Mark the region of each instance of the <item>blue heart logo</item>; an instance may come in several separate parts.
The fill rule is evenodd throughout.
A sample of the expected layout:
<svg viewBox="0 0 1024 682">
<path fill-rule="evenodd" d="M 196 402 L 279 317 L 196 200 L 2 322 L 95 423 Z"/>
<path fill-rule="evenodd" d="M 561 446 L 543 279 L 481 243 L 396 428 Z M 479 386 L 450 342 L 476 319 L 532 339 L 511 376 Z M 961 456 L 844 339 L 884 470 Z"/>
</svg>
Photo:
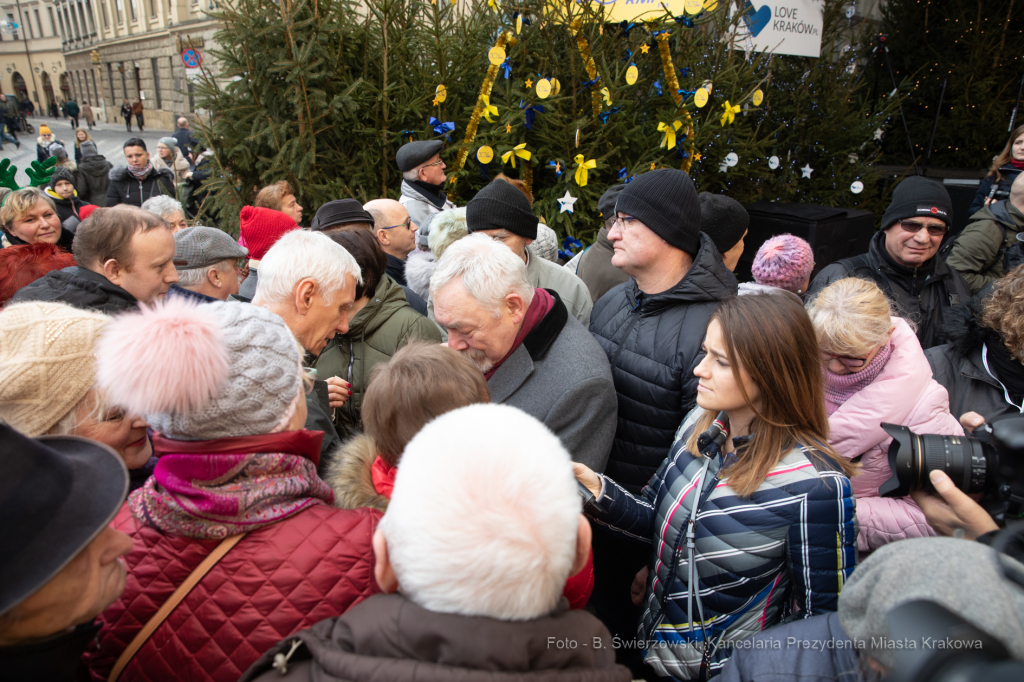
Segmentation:
<svg viewBox="0 0 1024 682">
<path fill-rule="evenodd" d="M 758 36 L 761 31 L 766 27 L 771 19 L 772 11 L 768 5 L 763 5 L 755 12 L 744 15 L 749 30 L 754 37 Z"/>
</svg>

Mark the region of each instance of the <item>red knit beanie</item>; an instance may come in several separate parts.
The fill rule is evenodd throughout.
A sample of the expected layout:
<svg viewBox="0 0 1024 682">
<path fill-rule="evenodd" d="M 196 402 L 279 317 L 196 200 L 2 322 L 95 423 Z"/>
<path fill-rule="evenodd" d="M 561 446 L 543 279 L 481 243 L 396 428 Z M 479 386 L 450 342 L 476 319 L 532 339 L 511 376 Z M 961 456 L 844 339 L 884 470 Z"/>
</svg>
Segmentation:
<svg viewBox="0 0 1024 682">
<path fill-rule="evenodd" d="M 277 240 L 286 233 L 300 228 L 294 220 L 282 212 L 262 207 L 244 206 L 240 215 L 240 233 L 249 251 L 249 258 L 260 261 Z"/>
</svg>

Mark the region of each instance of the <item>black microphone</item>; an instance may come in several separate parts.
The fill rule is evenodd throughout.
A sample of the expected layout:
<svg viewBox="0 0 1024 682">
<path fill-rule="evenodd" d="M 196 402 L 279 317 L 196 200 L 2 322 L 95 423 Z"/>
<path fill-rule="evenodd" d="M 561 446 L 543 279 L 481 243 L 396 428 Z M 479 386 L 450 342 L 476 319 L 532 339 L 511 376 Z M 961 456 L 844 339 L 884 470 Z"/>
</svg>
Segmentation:
<svg viewBox="0 0 1024 682">
<path fill-rule="evenodd" d="M 717 416 L 711 426 L 697 438 L 698 449 L 702 455 L 706 455 L 709 448 L 713 443 L 718 445 L 719 452 L 729 435 L 729 419 L 726 411 L 721 411 Z"/>
</svg>

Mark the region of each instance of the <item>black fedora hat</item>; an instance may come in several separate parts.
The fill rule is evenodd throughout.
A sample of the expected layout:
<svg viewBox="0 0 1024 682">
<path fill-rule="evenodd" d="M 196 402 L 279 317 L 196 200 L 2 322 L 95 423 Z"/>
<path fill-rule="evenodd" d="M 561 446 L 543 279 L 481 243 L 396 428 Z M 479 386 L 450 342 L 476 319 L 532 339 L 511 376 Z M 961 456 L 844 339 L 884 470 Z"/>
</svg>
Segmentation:
<svg viewBox="0 0 1024 682">
<path fill-rule="evenodd" d="M 311 231 L 322 231 L 330 228 L 353 223 L 366 223 L 372 228 L 374 224 L 374 217 L 364 209 L 362 205 L 354 199 L 331 200 L 321 206 L 316 213 L 311 224 Z"/>
<path fill-rule="evenodd" d="M 29 438 L 6 425 L 0 425 L 0 541 L 0 616 L 19 604 L 47 583 L 59 572 L 110 523 L 125 499 L 129 481 L 127 470 L 121 458 L 109 447 L 88 439 L 72 436 L 44 436 L 37 439 Z"/>
</svg>

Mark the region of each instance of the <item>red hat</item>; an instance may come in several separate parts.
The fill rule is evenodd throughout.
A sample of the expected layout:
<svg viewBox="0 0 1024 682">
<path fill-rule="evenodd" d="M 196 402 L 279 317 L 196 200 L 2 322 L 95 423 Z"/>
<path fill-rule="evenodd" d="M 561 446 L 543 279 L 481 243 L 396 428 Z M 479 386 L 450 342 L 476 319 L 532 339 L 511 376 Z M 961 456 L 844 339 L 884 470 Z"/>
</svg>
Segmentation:
<svg viewBox="0 0 1024 682">
<path fill-rule="evenodd" d="M 240 215 L 240 232 L 249 251 L 249 258 L 260 261 L 277 240 L 286 233 L 299 228 L 298 224 L 291 218 L 282 212 L 268 208 L 244 206 Z"/>
<path fill-rule="evenodd" d="M 88 218 L 95 209 L 99 207 L 90 204 L 82 206 L 79 210 L 80 219 L 83 221 Z"/>
</svg>

